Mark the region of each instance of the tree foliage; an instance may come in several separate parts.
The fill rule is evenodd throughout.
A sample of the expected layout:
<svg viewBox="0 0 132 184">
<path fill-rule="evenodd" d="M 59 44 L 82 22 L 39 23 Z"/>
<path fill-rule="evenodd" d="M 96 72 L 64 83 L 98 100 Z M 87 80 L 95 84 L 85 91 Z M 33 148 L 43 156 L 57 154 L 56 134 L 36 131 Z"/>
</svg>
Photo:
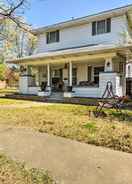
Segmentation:
<svg viewBox="0 0 132 184">
<path fill-rule="evenodd" d="M 1 63 L 0 66 L 0 80 L 3 81 L 5 80 L 5 75 L 7 68 L 7 66 L 5 64 Z"/>
</svg>

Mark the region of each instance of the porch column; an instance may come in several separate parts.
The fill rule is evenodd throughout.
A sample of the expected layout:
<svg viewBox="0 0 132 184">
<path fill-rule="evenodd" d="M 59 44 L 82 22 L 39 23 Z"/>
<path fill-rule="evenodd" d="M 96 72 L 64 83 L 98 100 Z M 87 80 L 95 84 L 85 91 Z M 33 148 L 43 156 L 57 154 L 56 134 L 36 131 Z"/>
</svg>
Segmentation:
<svg viewBox="0 0 132 184">
<path fill-rule="evenodd" d="M 69 86 L 72 86 L 72 62 L 70 60 L 69 65 Z"/>
<path fill-rule="evenodd" d="M 19 83 L 19 90 L 20 94 L 28 94 L 29 92 L 29 86 L 31 82 L 31 71 L 30 67 L 25 65 L 26 66 L 20 66 L 20 71 L 21 71 Z"/>
<path fill-rule="evenodd" d="M 47 86 L 50 87 L 50 64 L 47 64 Z"/>
</svg>

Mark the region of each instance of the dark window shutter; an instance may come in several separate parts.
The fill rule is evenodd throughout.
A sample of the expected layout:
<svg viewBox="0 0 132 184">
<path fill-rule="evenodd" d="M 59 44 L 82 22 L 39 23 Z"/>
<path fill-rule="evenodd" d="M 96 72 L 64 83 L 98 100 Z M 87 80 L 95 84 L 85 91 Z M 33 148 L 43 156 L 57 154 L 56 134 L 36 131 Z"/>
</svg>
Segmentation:
<svg viewBox="0 0 132 184">
<path fill-rule="evenodd" d="M 111 32 L 111 18 L 108 18 L 107 21 L 107 33 Z"/>
<path fill-rule="evenodd" d="M 46 35 L 46 42 L 48 45 L 49 41 L 49 34 L 51 33 L 47 32 Z"/>
<path fill-rule="evenodd" d="M 56 41 L 59 42 L 59 30 L 57 30 L 56 33 Z"/>
<path fill-rule="evenodd" d="M 92 22 L 92 35 L 96 35 L 96 22 Z"/>
</svg>

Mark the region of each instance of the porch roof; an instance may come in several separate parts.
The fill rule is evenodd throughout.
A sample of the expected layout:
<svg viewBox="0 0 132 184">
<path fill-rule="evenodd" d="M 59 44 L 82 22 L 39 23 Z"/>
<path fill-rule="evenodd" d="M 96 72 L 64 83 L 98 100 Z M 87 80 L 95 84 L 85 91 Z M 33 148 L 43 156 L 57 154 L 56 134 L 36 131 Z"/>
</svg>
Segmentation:
<svg viewBox="0 0 132 184">
<path fill-rule="evenodd" d="M 108 44 L 110 45 L 97 44 L 99 45 L 88 45 L 77 47 L 68 48 L 64 49 L 50 51 L 42 53 L 35 54 L 33 55 L 15 59 L 8 60 L 7 63 L 16 64 L 26 65 L 31 64 L 35 65 L 39 64 L 43 64 L 61 62 L 65 62 L 81 60 L 90 59 L 104 58 L 105 59 L 107 57 L 115 57 L 117 53 L 124 52 L 128 53 L 128 51 L 131 52 L 132 50 L 132 44 L 120 45 Z"/>
</svg>

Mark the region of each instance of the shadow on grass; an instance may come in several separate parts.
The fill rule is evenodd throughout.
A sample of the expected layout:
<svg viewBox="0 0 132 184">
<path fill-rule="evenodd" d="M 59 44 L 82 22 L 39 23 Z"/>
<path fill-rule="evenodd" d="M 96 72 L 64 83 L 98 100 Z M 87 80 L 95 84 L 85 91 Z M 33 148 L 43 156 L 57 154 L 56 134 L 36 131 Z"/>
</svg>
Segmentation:
<svg viewBox="0 0 132 184">
<path fill-rule="evenodd" d="M 112 111 L 113 112 L 109 112 L 111 113 L 107 115 L 110 116 L 118 120 L 119 121 L 123 121 L 132 122 L 132 113 L 131 113 L 124 111 L 120 112 Z"/>
<path fill-rule="evenodd" d="M 130 110 L 128 110 L 124 109 L 120 111 L 122 112 L 117 111 L 113 109 L 106 109 L 102 110 L 99 116 L 99 118 L 106 118 L 111 120 L 115 120 L 122 121 L 131 122 L 132 124 L 132 111 Z M 95 115 L 96 110 L 94 110 L 93 112 Z"/>
</svg>

